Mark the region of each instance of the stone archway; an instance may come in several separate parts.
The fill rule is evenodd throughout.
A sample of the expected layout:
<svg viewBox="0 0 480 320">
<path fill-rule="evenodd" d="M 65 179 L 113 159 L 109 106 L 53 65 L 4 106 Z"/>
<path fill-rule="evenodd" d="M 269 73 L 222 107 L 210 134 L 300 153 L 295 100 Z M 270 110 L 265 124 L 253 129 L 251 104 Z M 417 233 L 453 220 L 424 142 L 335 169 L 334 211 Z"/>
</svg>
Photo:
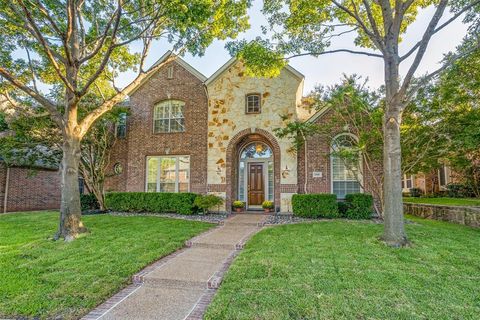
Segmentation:
<svg viewBox="0 0 480 320">
<path fill-rule="evenodd" d="M 238 176 L 239 158 L 241 150 L 247 145 L 253 142 L 260 142 L 269 146 L 273 152 L 274 172 L 274 201 L 276 209 L 280 207 L 280 188 L 281 154 L 279 145 L 274 136 L 269 132 L 262 129 L 254 128 L 248 128 L 237 133 L 230 141 L 226 150 L 226 210 L 230 212 L 231 208 L 232 202 L 238 198 Z"/>
</svg>

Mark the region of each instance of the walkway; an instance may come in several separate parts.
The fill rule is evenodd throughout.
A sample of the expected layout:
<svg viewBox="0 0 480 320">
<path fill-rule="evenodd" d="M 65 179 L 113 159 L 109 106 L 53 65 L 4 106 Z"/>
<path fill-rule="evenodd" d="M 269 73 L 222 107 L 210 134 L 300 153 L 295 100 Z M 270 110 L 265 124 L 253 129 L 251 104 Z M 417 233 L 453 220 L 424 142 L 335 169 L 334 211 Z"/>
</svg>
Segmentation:
<svg viewBox="0 0 480 320">
<path fill-rule="evenodd" d="M 227 219 L 224 224 L 188 241 L 185 248 L 166 257 L 149 266 L 133 277 L 133 284 L 124 289 L 88 314 L 82 319 L 87 320 L 99 319 L 103 320 L 120 319 L 201 319 L 216 290 L 220 284 L 225 272 L 248 238 L 261 229 L 266 216 L 259 214 L 239 214 Z"/>
</svg>

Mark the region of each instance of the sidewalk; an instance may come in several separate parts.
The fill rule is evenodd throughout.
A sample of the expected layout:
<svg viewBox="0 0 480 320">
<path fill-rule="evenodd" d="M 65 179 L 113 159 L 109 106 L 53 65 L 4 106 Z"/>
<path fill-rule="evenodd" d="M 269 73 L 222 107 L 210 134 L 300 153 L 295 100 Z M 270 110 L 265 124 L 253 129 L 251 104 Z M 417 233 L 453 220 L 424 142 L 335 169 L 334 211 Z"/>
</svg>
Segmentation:
<svg viewBox="0 0 480 320">
<path fill-rule="evenodd" d="M 84 317 L 84 320 L 99 319 L 103 320 L 124 319 L 201 319 L 216 290 L 220 284 L 225 272 L 248 238 L 261 229 L 266 216 L 259 214 L 240 214 L 227 219 L 224 224 L 188 241 L 185 248 L 156 262 L 133 277 L 133 284 L 124 289 Z"/>
</svg>

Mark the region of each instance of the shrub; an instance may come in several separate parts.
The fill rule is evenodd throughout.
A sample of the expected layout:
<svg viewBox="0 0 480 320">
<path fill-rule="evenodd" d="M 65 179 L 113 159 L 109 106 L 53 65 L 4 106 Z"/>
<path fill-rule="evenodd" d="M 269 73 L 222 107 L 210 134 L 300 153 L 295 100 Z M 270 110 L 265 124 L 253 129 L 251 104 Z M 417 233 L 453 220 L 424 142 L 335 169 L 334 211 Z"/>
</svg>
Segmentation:
<svg viewBox="0 0 480 320">
<path fill-rule="evenodd" d="M 466 185 L 462 184 L 454 184 L 452 183 L 447 185 L 447 193 L 448 197 L 459 198 L 463 198 L 475 196 L 473 194 L 472 188 Z"/>
<path fill-rule="evenodd" d="M 344 201 L 340 201 L 338 202 L 338 206 L 339 216 L 342 217 L 346 217 L 346 212 L 348 208 L 348 204 Z"/>
<path fill-rule="evenodd" d="M 245 203 L 242 201 L 236 200 L 238 201 L 234 201 L 232 205 L 235 208 L 243 208 L 245 207 Z"/>
<path fill-rule="evenodd" d="M 112 192 L 106 194 L 105 204 L 108 210 L 130 212 L 151 212 L 166 213 L 193 214 L 198 212 L 198 208 L 193 204 L 197 195 L 193 193 L 161 193 L 139 192 Z"/>
<path fill-rule="evenodd" d="M 199 195 L 195 198 L 194 205 L 197 207 L 202 210 L 204 214 L 208 213 L 209 209 L 220 206 L 223 203 L 224 199 L 215 195 Z"/>
<path fill-rule="evenodd" d="M 99 209 L 99 205 L 97 200 L 94 194 L 92 193 L 88 193 L 90 194 L 82 194 L 80 195 L 81 209 L 83 211 L 91 210 L 95 210 Z"/>
<path fill-rule="evenodd" d="M 373 209 L 373 199 L 372 195 L 363 193 L 356 193 L 354 194 L 347 194 L 345 198 L 346 205 L 346 209 L 344 217 L 350 219 L 369 219 L 372 217 Z"/>
<path fill-rule="evenodd" d="M 410 188 L 409 191 L 411 197 L 420 197 L 423 193 L 424 192 L 420 189 L 418 188 Z"/>
<path fill-rule="evenodd" d="M 265 200 L 262 204 L 262 208 L 265 209 L 273 209 L 274 207 L 274 203 L 271 201 L 266 200 L 266 202 Z"/>
<path fill-rule="evenodd" d="M 295 216 L 310 218 L 334 218 L 339 216 L 336 195 L 332 194 L 294 194 L 292 197 L 292 206 L 293 212 Z"/>
</svg>

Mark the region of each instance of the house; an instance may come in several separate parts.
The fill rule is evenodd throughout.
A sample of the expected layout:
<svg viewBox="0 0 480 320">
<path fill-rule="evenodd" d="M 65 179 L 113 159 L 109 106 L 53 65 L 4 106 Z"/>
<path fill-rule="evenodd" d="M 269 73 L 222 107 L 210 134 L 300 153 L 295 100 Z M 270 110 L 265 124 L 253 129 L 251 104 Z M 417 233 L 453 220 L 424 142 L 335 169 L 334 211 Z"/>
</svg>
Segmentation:
<svg viewBox="0 0 480 320">
<path fill-rule="evenodd" d="M 454 183 L 461 183 L 461 179 L 458 174 L 449 166 L 445 164 L 442 164 L 439 169 L 432 170 L 432 171 L 427 173 L 421 172 L 414 174 L 404 174 L 402 181 L 402 191 L 405 193 L 410 193 L 412 188 L 420 189 L 422 194 L 426 194 L 429 195 L 441 193 L 447 191 L 447 185 Z"/>
<path fill-rule="evenodd" d="M 43 165 L 39 163 L 27 166 L 22 164 L 8 165 L 0 158 L 0 213 L 37 210 L 56 209 L 60 208 L 61 195 L 60 188 L 60 174 L 57 168 L 47 165 Z"/>
<path fill-rule="evenodd" d="M 202 194 L 215 194 L 225 199 L 224 211 L 230 211 L 232 202 L 236 200 L 245 201 L 248 210 L 260 209 L 264 199 L 273 201 L 277 211 L 291 212 L 291 196 L 296 193 L 335 193 L 341 199 L 348 193 L 369 192 L 370 178 L 358 163 L 358 176 L 347 169 L 342 160 L 329 156 L 332 145 L 348 147 L 356 143 L 356 138 L 340 128 L 333 142 L 319 136 L 308 137 L 306 151 L 292 152 L 291 140 L 276 137 L 273 129 L 282 127 L 290 120 L 310 121 L 320 125 L 328 121 L 332 114 L 327 110 L 310 113 L 302 107 L 304 76 L 291 66 L 286 66 L 276 78 L 252 78 L 245 75 L 242 62 L 234 58 L 227 62 L 208 79 L 178 56 L 144 81 L 130 96 L 130 112 L 127 121 L 121 124 L 119 131 L 124 138 L 117 141 L 111 157 L 111 171 L 116 173 L 106 181 L 106 191 L 191 192 Z M 156 63 L 161 63 L 170 56 L 168 52 Z"/>
</svg>

